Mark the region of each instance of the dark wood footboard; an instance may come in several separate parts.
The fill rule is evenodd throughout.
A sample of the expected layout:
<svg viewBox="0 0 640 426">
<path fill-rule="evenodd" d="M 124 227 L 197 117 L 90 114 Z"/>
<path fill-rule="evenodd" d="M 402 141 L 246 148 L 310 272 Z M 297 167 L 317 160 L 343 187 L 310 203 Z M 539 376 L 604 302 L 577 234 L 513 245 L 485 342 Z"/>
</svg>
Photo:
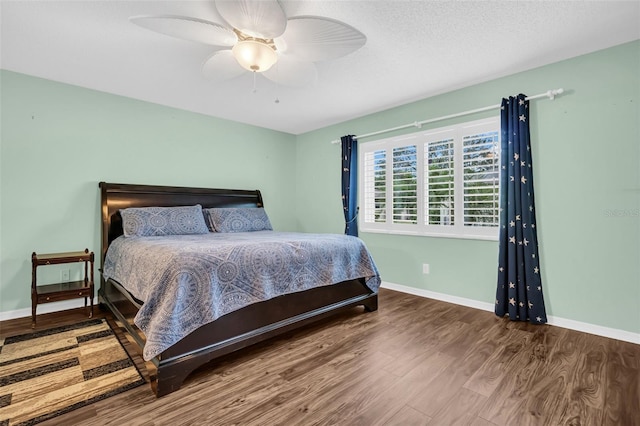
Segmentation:
<svg viewBox="0 0 640 426">
<path fill-rule="evenodd" d="M 186 377 L 198 367 L 210 361 L 248 346 L 299 328 L 355 306 L 364 306 L 367 311 L 377 311 L 377 293 L 371 292 L 362 280 L 352 280 L 329 286 L 325 286 L 287 295 L 250 305 L 237 311 L 228 314 L 196 330 L 152 360 L 157 369 L 156 373 L 151 375 L 151 386 L 158 398 L 179 389 Z M 144 334 L 133 323 L 133 318 L 138 309 L 137 302 L 116 283 L 109 280 L 103 283 L 99 292 L 100 300 L 124 326 L 137 345 L 140 355 L 144 344 Z"/>
</svg>

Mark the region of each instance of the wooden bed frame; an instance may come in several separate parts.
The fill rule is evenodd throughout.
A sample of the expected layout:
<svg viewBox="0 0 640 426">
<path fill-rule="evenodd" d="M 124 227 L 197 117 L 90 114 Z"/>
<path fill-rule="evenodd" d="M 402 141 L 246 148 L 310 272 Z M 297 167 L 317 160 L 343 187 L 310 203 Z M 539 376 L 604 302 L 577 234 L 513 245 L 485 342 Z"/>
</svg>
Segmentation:
<svg viewBox="0 0 640 426">
<path fill-rule="evenodd" d="M 185 378 L 198 367 L 218 357 L 322 319 L 337 312 L 361 305 L 368 311 L 377 311 L 377 293 L 371 292 L 363 278 L 330 285 L 278 297 L 251 305 L 226 315 L 196 330 L 151 360 L 158 370 L 151 377 L 151 386 L 158 398 L 179 389 Z M 123 184 L 100 182 L 102 227 L 101 262 L 100 273 L 110 243 L 123 233 L 119 209 L 130 207 L 195 205 L 200 203 L 204 208 L 219 207 L 263 207 L 260 191 L 213 189 Z M 116 282 L 101 275 L 101 285 L 99 291 L 100 305 L 108 308 L 123 325 L 141 354 L 145 341 L 144 335 L 133 323 L 133 318 L 142 304 Z"/>
</svg>

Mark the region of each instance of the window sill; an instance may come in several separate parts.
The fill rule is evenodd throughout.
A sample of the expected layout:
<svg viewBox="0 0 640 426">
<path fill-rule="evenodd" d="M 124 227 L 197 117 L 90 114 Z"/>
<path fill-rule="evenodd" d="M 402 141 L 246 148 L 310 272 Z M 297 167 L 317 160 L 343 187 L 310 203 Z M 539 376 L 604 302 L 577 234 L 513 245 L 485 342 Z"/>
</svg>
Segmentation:
<svg viewBox="0 0 640 426">
<path fill-rule="evenodd" d="M 498 235 L 494 236 L 484 235 L 458 234 L 452 233 L 417 232 L 396 230 L 361 228 L 359 230 L 360 233 L 368 233 L 387 234 L 405 236 L 432 237 L 439 238 L 462 239 L 474 240 L 489 241 L 498 241 L 499 239 Z"/>
</svg>

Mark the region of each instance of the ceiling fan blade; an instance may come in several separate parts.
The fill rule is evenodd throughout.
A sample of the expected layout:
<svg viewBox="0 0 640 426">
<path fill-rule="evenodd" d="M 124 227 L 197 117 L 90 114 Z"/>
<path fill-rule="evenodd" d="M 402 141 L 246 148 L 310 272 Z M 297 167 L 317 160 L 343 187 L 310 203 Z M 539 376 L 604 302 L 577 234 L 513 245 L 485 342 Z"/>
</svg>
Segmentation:
<svg viewBox="0 0 640 426">
<path fill-rule="evenodd" d="M 317 70 L 314 63 L 306 61 L 301 61 L 294 57 L 282 54 L 278 56 L 278 61 L 268 70 L 262 73 L 265 77 L 274 82 L 281 85 L 291 87 L 304 87 L 314 84 L 317 80 Z"/>
<path fill-rule="evenodd" d="M 218 12 L 228 24 L 246 34 L 250 36 L 267 39 L 271 39 L 279 36 L 283 34 L 287 25 L 286 15 L 277 0 L 216 0 L 215 3 Z"/>
<path fill-rule="evenodd" d="M 288 19 L 286 30 L 275 42 L 278 50 L 297 57 L 302 60 L 315 62 L 338 58 L 353 52 L 362 47 L 366 42 L 366 36 L 354 28 L 339 21 L 323 17 L 301 16 Z"/>
<path fill-rule="evenodd" d="M 202 69 L 203 75 L 207 78 L 216 81 L 221 81 L 228 80 L 243 74 L 246 70 L 240 66 L 234 57 L 231 50 L 222 50 L 215 53 L 204 62 Z"/>
<path fill-rule="evenodd" d="M 201 19 L 188 17 L 169 15 L 158 15 L 154 16 L 135 16 L 128 18 L 131 22 L 144 28 L 163 34 L 182 39 L 217 46 L 233 46 L 237 41 L 237 36 L 233 31 L 219 24 Z"/>
</svg>

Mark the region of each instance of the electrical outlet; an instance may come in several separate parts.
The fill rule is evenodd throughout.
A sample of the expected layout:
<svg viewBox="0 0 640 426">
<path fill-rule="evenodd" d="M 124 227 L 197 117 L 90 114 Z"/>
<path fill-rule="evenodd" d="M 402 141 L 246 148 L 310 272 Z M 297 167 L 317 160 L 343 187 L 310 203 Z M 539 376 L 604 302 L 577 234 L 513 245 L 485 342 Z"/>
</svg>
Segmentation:
<svg viewBox="0 0 640 426">
<path fill-rule="evenodd" d="M 423 264 L 423 274 L 429 274 L 430 272 L 429 264 Z"/>
<path fill-rule="evenodd" d="M 64 283 L 69 282 L 70 280 L 70 271 L 69 269 L 65 269 L 60 271 L 60 281 Z"/>
</svg>

